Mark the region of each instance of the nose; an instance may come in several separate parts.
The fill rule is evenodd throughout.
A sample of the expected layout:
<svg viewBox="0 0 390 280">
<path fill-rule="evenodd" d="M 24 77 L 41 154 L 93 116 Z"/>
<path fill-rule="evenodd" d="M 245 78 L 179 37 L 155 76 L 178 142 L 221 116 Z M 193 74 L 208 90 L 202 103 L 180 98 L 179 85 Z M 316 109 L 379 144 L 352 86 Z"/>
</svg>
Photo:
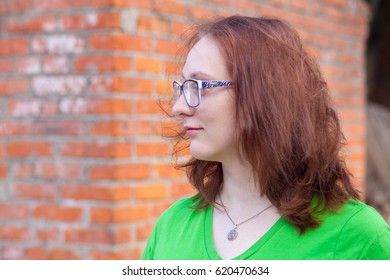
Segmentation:
<svg viewBox="0 0 390 280">
<path fill-rule="evenodd" d="M 194 113 L 195 109 L 196 108 L 192 107 L 188 106 L 188 105 L 183 95 L 183 93 L 176 101 L 172 109 L 172 112 L 174 116 L 187 115 L 191 115 Z"/>
</svg>

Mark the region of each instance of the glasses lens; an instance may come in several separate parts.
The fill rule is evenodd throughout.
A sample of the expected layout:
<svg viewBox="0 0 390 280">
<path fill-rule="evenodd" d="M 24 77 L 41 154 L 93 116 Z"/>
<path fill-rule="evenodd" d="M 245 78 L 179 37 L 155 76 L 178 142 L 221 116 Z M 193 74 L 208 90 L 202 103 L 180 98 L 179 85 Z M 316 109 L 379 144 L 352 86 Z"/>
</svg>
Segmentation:
<svg viewBox="0 0 390 280">
<path fill-rule="evenodd" d="M 199 101 L 198 90 L 198 86 L 197 82 L 189 80 L 190 81 L 186 81 L 183 85 L 183 88 L 184 94 L 188 104 L 191 106 L 197 106 Z"/>
<path fill-rule="evenodd" d="M 179 84 L 175 81 L 174 83 L 173 81 L 173 95 L 175 96 L 173 96 L 175 101 L 180 97 L 181 93 L 181 89 Z"/>
</svg>

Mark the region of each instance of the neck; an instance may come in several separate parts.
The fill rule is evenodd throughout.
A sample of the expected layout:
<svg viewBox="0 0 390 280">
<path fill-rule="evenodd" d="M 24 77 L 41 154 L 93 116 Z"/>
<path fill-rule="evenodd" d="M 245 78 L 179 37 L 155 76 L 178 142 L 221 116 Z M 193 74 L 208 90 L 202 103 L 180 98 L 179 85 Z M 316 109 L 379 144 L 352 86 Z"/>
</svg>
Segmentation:
<svg viewBox="0 0 390 280">
<path fill-rule="evenodd" d="M 222 188 L 220 195 L 225 205 L 232 210 L 242 208 L 242 204 L 248 209 L 258 209 L 259 205 L 264 206 L 271 204 L 266 196 L 260 196 L 260 189 L 249 164 L 245 163 L 240 160 L 232 161 L 223 164 L 223 176 L 224 176 Z"/>
</svg>

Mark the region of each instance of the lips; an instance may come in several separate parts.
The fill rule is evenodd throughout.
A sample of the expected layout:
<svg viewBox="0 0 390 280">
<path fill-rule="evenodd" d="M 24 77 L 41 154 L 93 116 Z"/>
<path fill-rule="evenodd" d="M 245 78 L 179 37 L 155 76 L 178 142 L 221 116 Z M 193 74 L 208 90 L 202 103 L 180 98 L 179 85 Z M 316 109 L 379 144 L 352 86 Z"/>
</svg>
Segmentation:
<svg viewBox="0 0 390 280">
<path fill-rule="evenodd" d="M 190 134 L 188 135 L 194 134 L 200 131 L 201 129 L 202 131 L 202 128 L 194 127 L 185 127 L 186 133 L 186 134 Z"/>
</svg>

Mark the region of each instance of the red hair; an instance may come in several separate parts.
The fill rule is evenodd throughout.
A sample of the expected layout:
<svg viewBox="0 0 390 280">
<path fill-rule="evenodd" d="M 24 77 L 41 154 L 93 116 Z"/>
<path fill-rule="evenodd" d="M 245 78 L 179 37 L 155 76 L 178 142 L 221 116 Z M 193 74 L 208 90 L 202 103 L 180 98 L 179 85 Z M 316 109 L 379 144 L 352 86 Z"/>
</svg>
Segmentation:
<svg viewBox="0 0 390 280">
<path fill-rule="evenodd" d="M 187 38 L 183 50 L 183 58 L 202 37 L 207 35 L 217 43 L 225 58 L 227 67 L 234 83 L 237 136 L 241 151 L 241 156 L 250 163 L 259 186 L 259 193 L 266 196 L 286 219 L 303 233 L 309 228 L 315 228 L 322 222 L 315 218 L 315 214 L 321 211 L 335 210 L 350 198 L 358 199 L 359 194 L 352 185 L 349 173 L 340 152 L 344 139 L 336 112 L 331 106 L 329 90 L 316 62 L 304 49 L 298 33 L 287 24 L 277 19 L 257 18 L 233 16 L 196 26 Z M 217 194 L 223 181 L 222 163 L 198 160 L 192 157 L 186 163 L 177 165 L 181 168 L 185 168 L 190 181 L 198 191 L 197 197 L 200 201 L 199 209 L 215 203 Z M 189 141 L 181 131 L 176 136 L 175 153 Z"/>
</svg>

